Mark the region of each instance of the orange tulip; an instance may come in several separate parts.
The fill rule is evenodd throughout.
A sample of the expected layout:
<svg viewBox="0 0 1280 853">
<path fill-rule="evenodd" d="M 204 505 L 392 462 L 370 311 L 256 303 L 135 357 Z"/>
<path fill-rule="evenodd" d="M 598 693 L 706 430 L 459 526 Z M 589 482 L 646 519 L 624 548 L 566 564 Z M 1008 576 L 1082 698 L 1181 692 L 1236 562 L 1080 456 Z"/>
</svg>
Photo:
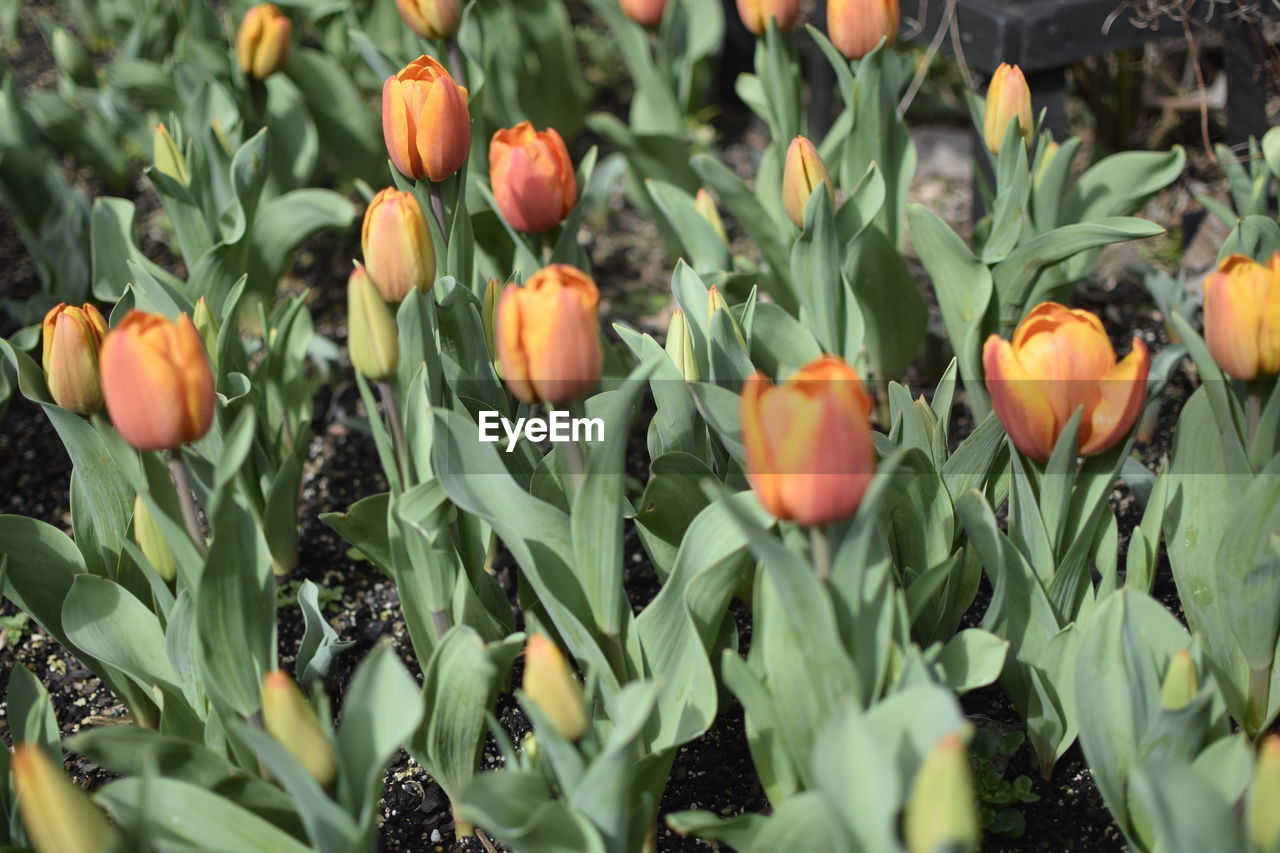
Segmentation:
<svg viewBox="0 0 1280 853">
<path fill-rule="evenodd" d="M 264 3 L 248 9 L 237 32 L 235 45 L 237 58 L 241 70 L 257 79 L 264 79 L 282 68 L 287 56 L 292 22 L 273 3 Z"/>
<path fill-rule="evenodd" d="M 1204 323 L 1206 343 L 1215 361 L 1231 377 L 1241 380 L 1253 380 L 1260 374 L 1271 375 L 1280 372 L 1280 253 L 1276 253 L 1265 266 L 1239 254 L 1226 258 L 1215 272 L 1204 281 Z"/>
<path fill-rule="evenodd" d="M 833 45 L 848 59 L 860 59 L 872 51 L 883 39 L 887 39 L 887 44 L 892 45 L 896 38 L 899 26 L 899 0 L 828 0 L 828 35 Z"/>
<path fill-rule="evenodd" d="M 116 834 L 103 813 L 93 804 L 88 795 L 65 776 L 62 767 L 54 762 L 40 747 L 29 744 L 17 744 L 11 758 L 11 769 L 19 810 L 31 844 L 38 853 L 98 853 L 115 848 L 117 841 Z"/>
<path fill-rule="evenodd" d="M 602 368 L 602 354 L 599 336 L 598 309 L 599 293 L 593 280 L 580 270 L 566 264 L 553 264 L 537 272 L 521 287 L 511 284 L 504 290 L 498 310 L 497 327 L 498 352 L 505 382 L 512 393 L 523 402 L 562 404 L 585 394 L 598 382 Z"/>
<path fill-rule="evenodd" d="M 983 127 L 984 142 L 992 153 L 999 153 L 1010 122 L 1016 118 L 1021 135 L 1029 144 L 1034 128 L 1034 119 L 1032 111 L 1030 90 L 1019 66 L 1002 63 L 995 72 L 988 87 Z"/>
<path fill-rule="evenodd" d="M 425 292 L 435 283 L 436 261 L 432 239 L 425 216 L 417 199 L 412 193 L 387 187 L 376 194 L 366 211 L 362 225 L 361 239 L 366 269 L 385 301 L 399 303 L 415 288 Z"/>
<path fill-rule="evenodd" d="M 1105 452 L 1126 436 L 1132 428 L 1144 404 L 1150 360 L 1143 341 L 1134 336 L 1130 352 L 1120 363 L 1097 315 L 1083 310 L 1073 310 L 1051 302 L 1039 305 L 1021 321 L 1010 343 L 993 334 L 985 343 L 983 353 L 986 383 L 996 413 L 1018 450 L 1032 459 L 1045 462 L 1051 455 L 1059 435 L 1077 408 L 1084 407 L 1078 437 L 1080 454 L 1090 456 Z"/>
<path fill-rule="evenodd" d="M 107 331 L 106 323 L 97 308 L 87 302 L 79 309 L 61 302 L 45 315 L 42 331 L 42 364 L 45 381 L 54 400 L 60 407 L 81 415 L 92 415 L 103 407 L 103 399 L 99 376 L 99 352 L 103 337 Z"/>
<path fill-rule="evenodd" d="M 567 217 L 577 201 L 577 185 L 575 173 L 565 143 L 554 128 L 538 133 L 530 122 L 524 121 L 512 128 L 499 130 L 493 136 L 489 151 L 490 179 L 498 209 L 504 219 L 517 231 L 532 234 L 544 233 Z"/>
<path fill-rule="evenodd" d="M 741 401 L 741 417 L 748 478 L 761 504 L 777 518 L 812 526 L 849 517 L 855 513 L 876 470 L 870 419 L 872 401 L 856 372 L 838 357 L 823 356 L 809 363 L 777 387 L 759 372 L 745 383 Z"/>
<path fill-rule="evenodd" d="M 656 26 L 662 19 L 666 5 L 666 0 L 620 0 L 620 5 L 624 13 L 635 22 L 646 27 Z"/>
<path fill-rule="evenodd" d="M 768 20 L 772 16 L 779 31 L 788 31 L 794 27 L 800 15 L 800 0 L 737 0 L 737 5 L 740 16 L 747 29 L 757 36 L 763 35 L 767 30 Z"/>
<path fill-rule="evenodd" d="M 528 637 L 525 649 L 525 667 L 523 672 L 522 689 L 531 703 L 538 708 L 560 735 L 571 741 L 579 740 L 588 728 L 587 712 L 581 687 L 557 645 L 543 634 L 535 633 Z"/>
<path fill-rule="evenodd" d="M 434 40 L 449 38 L 455 34 L 460 23 L 461 11 L 459 0 L 396 0 L 396 5 L 402 17 L 410 28 L 421 37 Z"/>
<path fill-rule="evenodd" d="M 282 670 L 274 670 L 264 675 L 261 687 L 262 723 L 267 732 L 321 785 L 329 786 L 337 775 L 336 758 L 332 746 L 313 708 L 294 681 Z"/>
<path fill-rule="evenodd" d="M 184 312 L 175 323 L 161 315 L 132 310 L 104 339 L 100 357 L 102 385 L 107 410 L 116 429 L 129 444 L 140 450 L 174 449 L 203 437 L 212 424 L 216 400 L 214 380 L 198 331 Z"/>
<path fill-rule="evenodd" d="M 437 182 L 445 180 L 460 168 L 467 159 L 471 143 L 471 129 L 466 88 L 458 85 L 443 65 L 430 56 L 422 55 L 384 82 L 382 97 L 382 114 L 384 138 L 390 158 L 401 173 L 415 179 L 427 178 Z"/>
<path fill-rule="evenodd" d="M 782 197 L 784 209 L 797 228 L 803 228 L 805 209 L 812 194 L 819 185 L 825 184 L 828 195 L 834 200 L 832 180 L 815 146 L 805 137 L 797 136 L 789 146 L 785 161 L 782 188 Z"/>
</svg>

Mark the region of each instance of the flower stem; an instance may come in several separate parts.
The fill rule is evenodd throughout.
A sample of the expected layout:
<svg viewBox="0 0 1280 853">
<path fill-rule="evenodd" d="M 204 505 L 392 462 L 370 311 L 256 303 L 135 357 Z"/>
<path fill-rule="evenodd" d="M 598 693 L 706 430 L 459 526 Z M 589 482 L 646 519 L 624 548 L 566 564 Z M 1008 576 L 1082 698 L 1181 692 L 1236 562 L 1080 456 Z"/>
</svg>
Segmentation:
<svg viewBox="0 0 1280 853">
<path fill-rule="evenodd" d="M 554 256 L 555 242 L 552 238 L 552 231 L 550 230 L 543 232 L 541 236 L 542 250 L 542 260 L 544 265 L 550 265 Z"/>
<path fill-rule="evenodd" d="M 1246 450 L 1251 450 L 1253 445 L 1262 414 L 1262 388 L 1259 382 L 1249 382 L 1246 391 L 1246 419 L 1247 423 Z"/>
<path fill-rule="evenodd" d="M 407 450 L 401 417 L 394 390 L 388 381 L 381 380 L 376 383 L 385 411 L 386 417 L 390 424 L 390 430 L 402 489 L 408 486 L 407 480 L 409 473 Z"/>
<path fill-rule="evenodd" d="M 466 70 L 456 39 L 449 39 L 448 44 L 448 58 L 450 74 L 458 85 L 462 86 L 466 86 Z"/>
<path fill-rule="evenodd" d="M 832 561 L 830 542 L 825 525 L 818 524 L 810 527 L 811 547 L 812 557 L 818 579 L 825 584 L 830 576 Z"/>
<path fill-rule="evenodd" d="M 201 527 L 194 495 L 191 486 L 189 474 L 181 455 L 181 449 L 171 451 L 168 461 L 169 467 L 174 480 L 180 506 L 187 531 L 198 551 L 203 556 L 207 551 L 207 546 Z"/>
<path fill-rule="evenodd" d="M 1244 726 L 1246 733 L 1250 733 L 1254 738 L 1263 734 L 1262 727 L 1266 718 L 1269 702 L 1269 690 L 1271 678 L 1270 666 L 1250 670 L 1248 691 L 1246 701 Z"/>
<path fill-rule="evenodd" d="M 433 212 L 441 232 L 442 240 L 446 245 L 448 241 L 448 233 L 447 220 L 441 184 L 435 181 L 429 181 L 429 193 Z"/>
</svg>

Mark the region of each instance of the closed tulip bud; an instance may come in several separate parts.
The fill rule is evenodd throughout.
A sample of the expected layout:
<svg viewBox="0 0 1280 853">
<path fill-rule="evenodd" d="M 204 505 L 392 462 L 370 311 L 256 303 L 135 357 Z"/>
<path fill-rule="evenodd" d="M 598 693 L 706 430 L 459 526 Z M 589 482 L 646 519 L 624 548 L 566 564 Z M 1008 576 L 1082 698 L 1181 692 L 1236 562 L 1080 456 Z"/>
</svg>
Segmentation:
<svg viewBox="0 0 1280 853">
<path fill-rule="evenodd" d="M 623 12 L 632 20 L 644 27 L 652 27 L 661 22 L 666 6 L 666 0 L 619 0 Z"/>
<path fill-rule="evenodd" d="M 384 138 L 390 159 L 401 173 L 416 180 L 425 178 L 438 183 L 451 176 L 465 163 L 471 146 L 471 130 L 467 89 L 458 85 L 443 65 L 430 56 L 422 55 L 385 81 L 382 94 L 382 117 Z"/>
<path fill-rule="evenodd" d="M 190 179 L 185 157 L 164 123 L 157 123 L 153 130 L 153 162 L 157 171 L 168 176 L 184 186 L 188 185 Z"/>
<path fill-rule="evenodd" d="M 436 269 L 435 251 L 427 221 L 420 205 L 413 193 L 387 188 L 377 193 L 366 210 L 362 225 L 361 239 L 365 267 L 385 301 L 396 303 L 402 301 L 414 288 L 426 292 L 434 284 Z"/>
<path fill-rule="evenodd" d="M 767 31 L 769 18 L 773 18 L 779 31 L 790 31 L 795 25 L 800 15 L 800 0 L 737 0 L 737 7 L 743 23 L 750 32 L 757 36 L 763 35 Z"/>
<path fill-rule="evenodd" d="M 547 718 L 558 733 L 569 741 L 577 741 L 587 731 L 588 723 L 582 689 L 556 644 L 543 634 L 533 634 L 528 639 L 525 650 L 525 665 L 521 687 L 531 703 Z"/>
<path fill-rule="evenodd" d="M 834 198 L 833 185 L 826 167 L 813 144 L 804 136 L 797 136 L 789 146 L 784 165 L 782 192 L 783 206 L 788 216 L 797 228 L 803 228 L 805 210 L 811 196 L 820 185 L 824 185 L 829 196 Z"/>
<path fill-rule="evenodd" d="M 28 744 L 18 744 L 10 759 L 13 779 L 23 823 L 30 841 L 37 853 L 102 853 L 114 846 L 116 834 L 102 812 L 94 806 L 87 794 L 67 779 L 62 770 L 40 747 Z"/>
<path fill-rule="evenodd" d="M 132 310 L 104 339 L 100 362 L 103 392 L 107 410 L 116 429 L 129 444 L 140 450 L 174 449 L 203 437 L 211 427 L 216 403 L 214 378 L 198 332 L 188 315 L 181 314 L 176 324 L 161 315 Z"/>
<path fill-rule="evenodd" d="M 907 806 L 905 828 L 907 847 L 910 853 L 936 853 L 939 849 L 953 852 L 977 850 L 980 833 L 970 767 L 963 739 L 959 734 L 949 734 L 938 741 L 918 770 Z"/>
<path fill-rule="evenodd" d="M 84 416 L 96 413 L 103 407 L 103 394 L 100 381 L 99 352 L 107 330 L 105 321 L 97 308 L 86 302 L 80 309 L 61 302 L 46 314 L 42 328 L 42 365 L 44 377 L 51 396 L 60 407 Z"/>
<path fill-rule="evenodd" d="M 82 85 L 93 85 L 96 81 L 94 70 L 87 52 L 71 33 L 61 27 L 56 27 L 53 32 L 51 40 L 51 52 L 58 70 L 68 78 Z"/>
<path fill-rule="evenodd" d="M 174 557 L 160 529 L 140 495 L 135 498 L 133 513 L 133 539 L 162 580 L 171 584 L 176 576 L 176 566 Z"/>
<path fill-rule="evenodd" d="M 457 32 L 461 16 L 461 5 L 459 0 L 396 0 L 396 5 L 403 19 L 412 30 L 423 38 L 435 40 L 450 38 Z"/>
<path fill-rule="evenodd" d="M 677 309 L 672 312 L 665 341 L 665 351 L 677 368 L 685 381 L 698 381 L 699 376 L 693 341 L 684 312 Z"/>
<path fill-rule="evenodd" d="M 728 235 L 714 200 L 710 194 L 704 187 L 697 191 L 694 204 L 695 211 L 709 224 L 722 241 L 728 244 Z"/>
<path fill-rule="evenodd" d="M 883 39 L 887 39 L 887 45 L 892 45 L 896 39 L 899 27 L 899 0 L 828 0 L 827 11 L 828 35 L 832 44 L 848 59 L 861 59 L 873 50 Z"/>
<path fill-rule="evenodd" d="M 244 73 L 261 80 L 280 70 L 283 66 L 288 52 L 291 29 L 291 21 L 273 3 L 264 3 L 250 8 L 243 18 L 236 36 L 235 48 L 239 66 Z"/>
<path fill-rule="evenodd" d="M 194 307 L 193 318 L 193 323 L 210 357 L 212 363 L 216 364 L 217 343 L 220 330 L 219 324 L 210 307 L 206 298 L 202 296 L 198 298 Z"/>
<path fill-rule="evenodd" d="M 708 289 L 707 302 L 707 329 L 712 328 L 716 313 L 723 311 L 728 317 L 738 343 L 744 353 L 750 353 L 742 331 L 727 302 L 720 293 L 717 287 L 713 285 Z"/>
<path fill-rule="evenodd" d="M 1198 678 L 1194 662 L 1190 654 L 1186 649 L 1181 649 L 1173 656 L 1166 671 L 1161 691 L 1161 705 L 1165 710 L 1178 711 L 1189 706 L 1199 691 Z"/>
<path fill-rule="evenodd" d="M 1280 848 L 1280 762 L 1280 735 L 1270 734 L 1263 740 L 1258 752 L 1254 775 L 1249 791 L 1246 818 L 1248 835 L 1260 851 L 1274 851 Z"/>
<path fill-rule="evenodd" d="M 527 403 L 565 404 L 589 391 L 598 383 L 602 368 L 602 353 L 599 335 L 598 307 L 599 295 L 594 281 L 585 273 L 569 265 L 553 264 L 537 272 L 521 287 L 511 284 L 504 290 L 498 311 L 498 352 L 504 380 L 513 395 Z"/>
<path fill-rule="evenodd" d="M 262 686 L 262 717 L 264 729 L 322 786 L 328 786 L 336 777 L 336 764 L 332 747 L 313 709 L 292 679 L 282 670 L 275 670 L 265 675 Z"/>
<path fill-rule="evenodd" d="M 577 201 L 577 181 L 565 143 L 554 128 L 538 133 L 530 122 L 524 121 L 514 127 L 497 131 L 492 138 L 489 151 L 490 180 L 499 213 L 512 228 L 523 233 L 536 234 L 549 230 L 567 217 Z"/>
<path fill-rule="evenodd" d="M 1099 319 L 1091 312 L 1070 309 L 1051 301 L 1035 308 L 1019 324 L 1010 343 L 992 334 L 982 349 L 987 386 L 995 412 L 1018 450 L 1031 459 L 1045 462 L 1051 455 L 1058 437 L 1078 407 L 1084 407 L 1078 433 L 1079 453 L 1088 456 L 1104 453 L 1128 435 L 1141 411 L 1145 398 L 1150 361 L 1145 344 L 1134 336 L 1129 354 L 1117 363 L 1116 354 Z"/>
<path fill-rule="evenodd" d="M 1029 143 L 1034 129 L 1030 90 L 1019 66 L 1002 63 L 995 72 L 988 87 L 983 126 L 983 136 L 985 144 L 992 153 L 1000 152 L 1010 122 L 1016 119 L 1023 139 Z"/>
<path fill-rule="evenodd" d="M 348 350 L 353 367 L 364 377 L 377 381 L 389 380 L 395 376 L 398 363 L 398 333 L 395 317 L 363 267 L 357 266 L 350 275 L 348 282 Z"/>
<path fill-rule="evenodd" d="M 1033 188 L 1038 189 L 1052 161 L 1056 157 L 1060 147 L 1059 143 L 1050 141 L 1047 145 L 1041 158 L 1040 162 L 1033 180 Z"/>
<path fill-rule="evenodd" d="M 490 278 L 486 285 L 483 301 L 482 326 L 489 358 L 501 377 L 501 367 L 498 355 L 497 335 L 498 321 L 498 311 L 501 294 L 501 286 L 496 279 Z"/>
<path fill-rule="evenodd" d="M 741 401 L 741 419 L 748 478 L 761 504 L 776 518 L 814 526 L 854 515 L 876 469 L 870 420 L 872 401 L 856 372 L 836 356 L 824 356 L 814 360 L 776 387 L 759 372 L 745 383 Z"/>
<path fill-rule="evenodd" d="M 1204 317 L 1205 341 L 1216 363 L 1230 376 L 1239 380 L 1252 380 L 1261 375 L 1272 375 L 1280 372 L 1280 253 L 1276 253 L 1265 266 L 1242 255 L 1231 255 L 1204 281 Z"/>
</svg>

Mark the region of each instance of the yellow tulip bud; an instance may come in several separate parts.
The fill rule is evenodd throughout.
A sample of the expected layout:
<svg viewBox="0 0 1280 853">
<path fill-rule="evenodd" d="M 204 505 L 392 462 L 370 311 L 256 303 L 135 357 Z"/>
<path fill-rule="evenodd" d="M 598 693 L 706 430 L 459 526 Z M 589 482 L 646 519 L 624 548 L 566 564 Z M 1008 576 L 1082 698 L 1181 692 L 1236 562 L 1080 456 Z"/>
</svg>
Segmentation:
<svg viewBox="0 0 1280 853">
<path fill-rule="evenodd" d="M 262 715 L 264 727 L 306 770 L 321 785 L 328 786 L 336 777 L 336 763 L 332 747 L 313 709 L 291 678 L 282 670 L 275 670 L 265 675 L 262 686 Z"/>
<path fill-rule="evenodd" d="M 788 216 L 797 228 L 803 228 L 805 210 L 811 196 L 819 185 L 825 185 L 828 196 L 834 199 L 834 188 L 828 172 L 817 150 L 807 138 L 798 135 L 790 144 L 786 157 L 783 176 L 782 194 L 783 206 Z"/>
<path fill-rule="evenodd" d="M 156 170 L 175 180 L 184 186 L 188 186 L 190 178 L 185 158 L 181 150 L 167 128 L 163 123 L 157 123 L 153 129 L 153 160 Z"/>
<path fill-rule="evenodd" d="M 46 314 L 42 327 L 42 368 L 50 394 L 59 406 L 81 415 L 92 415 L 103 407 L 103 395 L 100 378 L 99 355 L 103 339 L 107 332 L 105 319 L 92 304 L 86 303 L 79 309 L 61 302 Z"/>
<path fill-rule="evenodd" d="M 205 297 L 201 296 L 196 302 L 193 313 L 193 322 L 204 346 L 216 371 L 218 348 L 219 324 L 212 311 Z"/>
<path fill-rule="evenodd" d="M 235 45 L 238 63 L 244 73 L 261 80 L 280 70 L 284 65 L 288 50 L 291 31 L 291 21 L 273 3 L 264 3 L 250 8 L 243 19 L 237 33 Z"/>
<path fill-rule="evenodd" d="M 917 773 L 907 807 L 905 830 L 908 850 L 912 853 L 933 853 L 938 850 L 973 851 L 977 849 L 980 832 L 969 763 L 963 738 L 958 734 L 951 734 L 944 737 L 934 746 Z"/>
<path fill-rule="evenodd" d="M 1022 136 L 1029 144 L 1034 128 L 1034 119 L 1032 111 L 1030 90 L 1019 66 L 1002 63 L 996 70 L 988 87 L 983 127 L 984 142 L 992 153 L 999 154 L 1010 122 L 1016 119 Z"/>
<path fill-rule="evenodd" d="M 101 811 L 95 807 L 86 793 L 74 785 L 40 747 L 28 744 L 18 744 L 10 758 L 13 779 L 24 827 L 37 853 L 102 853 L 113 845 L 116 834 Z"/>
<path fill-rule="evenodd" d="M 497 317 L 501 294 L 501 286 L 496 279 L 491 278 L 487 281 L 483 302 L 482 325 L 487 349 L 490 360 L 494 365 L 500 378 L 502 374 L 501 367 L 498 355 L 497 332 Z"/>
<path fill-rule="evenodd" d="M 133 516 L 133 539 L 161 578 L 167 583 L 172 584 L 176 576 L 176 566 L 173 554 L 168 546 L 160 529 L 140 495 L 135 498 Z"/>
<path fill-rule="evenodd" d="M 728 316 L 736 338 L 744 353 L 749 353 L 744 335 L 727 302 L 720 293 L 717 287 L 713 285 L 708 289 L 707 306 L 707 329 L 712 328 L 716 312 L 723 311 Z"/>
<path fill-rule="evenodd" d="M 1259 749 L 1253 779 L 1249 789 L 1246 822 L 1249 837 L 1261 851 L 1274 851 L 1280 847 L 1280 735 L 1271 734 L 1264 739 Z"/>
<path fill-rule="evenodd" d="M 1163 681 L 1161 693 L 1161 705 L 1165 710 L 1174 711 L 1182 710 L 1190 704 L 1199 691 L 1198 678 L 1194 662 L 1188 650 L 1182 648 L 1171 659 Z"/>
<path fill-rule="evenodd" d="M 700 188 L 695 197 L 694 207 L 697 213 L 710 225 L 715 232 L 724 242 L 728 244 L 728 236 L 721 217 L 714 200 L 705 188 Z"/>
<path fill-rule="evenodd" d="M 348 282 L 348 349 L 353 367 L 367 378 L 377 381 L 388 380 L 395 376 L 398 363 L 398 333 L 395 317 L 382 298 L 364 267 L 357 266 L 350 275 Z"/>
<path fill-rule="evenodd" d="M 587 731 L 588 723 L 585 704 L 581 688 L 556 644 L 543 634 L 533 634 L 528 639 L 525 650 L 525 665 L 522 688 L 531 703 L 545 715 L 559 734 L 571 741 L 577 741 Z"/>
<path fill-rule="evenodd" d="M 677 309 L 672 312 L 665 341 L 665 351 L 686 381 L 698 381 L 699 377 L 693 342 L 686 317 L 681 310 Z"/>
</svg>

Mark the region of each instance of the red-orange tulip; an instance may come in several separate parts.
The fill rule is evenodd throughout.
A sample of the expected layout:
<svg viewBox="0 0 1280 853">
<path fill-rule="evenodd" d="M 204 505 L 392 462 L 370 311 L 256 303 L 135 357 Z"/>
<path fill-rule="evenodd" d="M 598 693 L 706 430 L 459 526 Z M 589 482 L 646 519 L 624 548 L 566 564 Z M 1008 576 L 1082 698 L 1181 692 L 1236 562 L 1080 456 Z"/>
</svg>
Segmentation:
<svg viewBox="0 0 1280 853">
<path fill-rule="evenodd" d="M 635 22 L 646 27 L 656 26 L 662 19 L 666 5 L 666 0 L 620 0 L 620 5 L 624 13 Z"/>
<path fill-rule="evenodd" d="M 806 365 L 780 385 L 774 386 L 759 372 L 745 383 L 741 401 L 741 420 L 749 481 L 762 505 L 777 518 L 814 526 L 854 515 L 876 471 L 870 419 L 872 402 L 855 370 L 835 356 L 822 356 Z"/>
<path fill-rule="evenodd" d="M 402 174 L 415 179 L 427 178 L 437 182 L 445 180 L 460 168 L 467 158 L 472 143 L 467 90 L 455 82 L 444 66 L 430 56 L 422 55 L 384 82 L 382 97 L 382 116 L 384 137 L 390 159 Z"/>
<path fill-rule="evenodd" d="M 899 0 L 828 0 L 828 35 L 833 45 L 848 59 L 861 59 L 878 45 L 882 39 L 887 38 L 887 44 L 892 45 L 896 38 L 899 26 Z"/>
<path fill-rule="evenodd" d="M 537 272 L 521 287 L 511 284 L 504 290 L 498 310 L 497 329 L 498 352 L 505 382 L 512 393 L 524 402 L 562 404 L 581 396 L 593 388 L 601 376 L 602 362 L 598 315 L 599 293 L 593 280 L 580 270 L 566 264 L 553 264 Z"/>
<path fill-rule="evenodd" d="M 107 332 L 106 322 L 96 307 L 86 302 L 80 309 L 61 302 L 48 312 L 44 318 L 42 332 L 42 367 L 48 389 L 55 402 L 61 407 L 82 415 L 92 415 L 103 407 L 103 398 L 99 378 L 99 352 L 103 337 Z"/>
<path fill-rule="evenodd" d="M 1010 343 L 993 334 L 986 342 L 983 351 L 986 384 L 996 413 L 1018 450 L 1034 460 L 1045 461 L 1050 457 L 1061 432 L 1078 407 L 1084 407 L 1078 435 L 1079 453 L 1088 456 L 1105 452 L 1130 433 L 1145 400 L 1149 361 L 1147 347 L 1135 336 L 1129 354 L 1117 363 L 1116 354 L 1098 317 L 1086 310 L 1073 310 L 1052 302 L 1039 305 L 1020 322 Z"/>
<path fill-rule="evenodd" d="M 426 291 L 434 284 L 436 269 L 435 252 L 429 228 L 420 205 L 413 193 L 386 188 L 375 195 L 366 211 L 362 224 L 361 239 L 365 268 L 385 301 L 399 303 L 414 289 Z"/>
<path fill-rule="evenodd" d="M 1231 377 L 1241 380 L 1253 380 L 1260 374 L 1273 375 L 1280 372 L 1280 253 L 1276 253 L 1265 266 L 1239 254 L 1226 258 L 1216 272 L 1207 277 L 1204 283 L 1204 322 L 1206 343 L 1215 361 Z"/>
<path fill-rule="evenodd" d="M 983 132 L 984 141 L 989 150 L 999 154 L 1009 123 L 1016 118 L 1024 141 L 1030 141 L 1034 126 L 1030 90 L 1019 66 L 1002 63 L 994 73 L 988 88 L 984 115 Z"/>
<path fill-rule="evenodd" d="M 242 71 L 258 79 L 263 79 L 282 69 L 287 55 L 291 30 L 291 21 L 273 3 L 264 3 L 248 9 L 237 32 L 235 47 L 239 65 Z"/>
<path fill-rule="evenodd" d="M 211 426 L 216 402 L 214 379 L 198 332 L 188 316 L 183 313 L 175 323 L 161 315 L 132 310 L 104 339 L 100 360 L 102 386 L 107 410 L 116 429 L 129 444 L 141 450 L 173 449 L 202 438 Z"/>
<path fill-rule="evenodd" d="M 554 128 L 538 133 L 530 122 L 524 121 L 511 128 L 498 130 L 492 138 L 489 151 L 490 180 L 497 205 L 502 217 L 517 231 L 533 234 L 545 232 L 563 220 L 573 208 L 577 199 L 576 177 L 565 143 Z"/>
<path fill-rule="evenodd" d="M 402 17 L 411 29 L 421 37 L 429 39 L 442 39 L 452 37 L 457 31 L 461 16 L 461 8 L 459 0 L 396 0 L 396 5 Z"/>
<path fill-rule="evenodd" d="M 772 16 L 779 31 L 788 31 L 794 27 L 800 15 L 800 0 L 737 0 L 737 7 L 742 20 L 747 29 L 757 36 L 764 34 L 767 30 L 768 19 Z"/>
</svg>

